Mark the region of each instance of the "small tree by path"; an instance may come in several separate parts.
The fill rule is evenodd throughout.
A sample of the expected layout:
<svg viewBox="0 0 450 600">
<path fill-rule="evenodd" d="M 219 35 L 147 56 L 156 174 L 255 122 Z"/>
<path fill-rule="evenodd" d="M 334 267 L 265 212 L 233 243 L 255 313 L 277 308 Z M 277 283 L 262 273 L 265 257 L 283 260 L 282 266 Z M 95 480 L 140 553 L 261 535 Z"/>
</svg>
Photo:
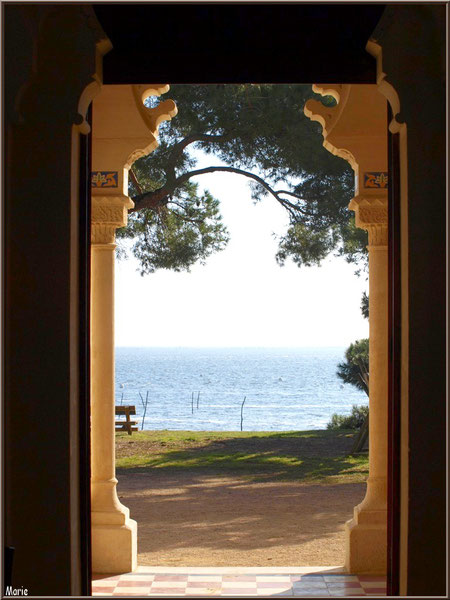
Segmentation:
<svg viewBox="0 0 450 600">
<path fill-rule="evenodd" d="M 345 361 L 338 364 L 337 376 L 347 384 L 348 383 L 363 391 L 369 396 L 369 339 L 365 338 L 354 342 L 348 347 L 345 353 Z"/>
<path fill-rule="evenodd" d="M 369 396 L 369 338 L 356 341 L 347 348 L 345 355 L 345 362 L 339 363 L 338 366 L 337 374 L 345 383 L 349 383 L 363 391 Z M 368 438 L 369 432 L 369 411 L 367 407 L 367 414 L 360 428 L 351 450 L 350 454 L 355 454 L 361 452 Z M 369 319 L 369 296 L 364 292 L 361 303 L 361 311 L 364 318 Z M 353 406 L 354 412 L 358 407 Z"/>
<path fill-rule="evenodd" d="M 369 339 L 363 339 L 357 341 L 350 345 L 345 354 L 346 362 L 339 363 L 338 366 L 337 374 L 345 383 L 349 383 L 363 391 L 369 396 Z M 351 450 L 350 454 L 361 452 L 368 438 L 369 430 L 369 413 L 367 410 L 367 415 L 361 427 Z"/>
</svg>

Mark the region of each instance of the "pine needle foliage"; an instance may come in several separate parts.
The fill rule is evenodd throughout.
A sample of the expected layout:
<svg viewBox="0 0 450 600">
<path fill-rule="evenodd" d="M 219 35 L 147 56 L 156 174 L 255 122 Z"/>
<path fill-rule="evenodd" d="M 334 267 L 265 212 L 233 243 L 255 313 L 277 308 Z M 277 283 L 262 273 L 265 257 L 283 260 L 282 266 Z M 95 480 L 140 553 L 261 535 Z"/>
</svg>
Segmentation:
<svg viewBox="0 0 450 600">
<path fill-rule="evenodd" d="M 221 218 L 219 202 L 208 191 L 202 192 L 198 183 L 202 175 L 217 172 L 236 173 L 248 179 L 254 203 L 270 197 L 284 208 L 289 216 L 289 225 L 285 234 L 279 238 L 279 248 L 276 259 L 281 266 L 290 258 L 300 267 L 318 264 L 331 253 L 344 256 L 351 263 L 365 262 L 367 237 L 365 232 L 355 227 L 352 213 L 347 206 L 354 193 L 354 175 L 348 163 L 324 150 L 320 126 L 307 118 L 303 112 L 304 102 L 313 97 L 324 100 L 312 92 L 311 86 L 294 84 L 172 85 L 169 93 L 178 105 L 178 115 L 170 121 L 161 124 L 159 131 L 159 147 L 151 154 L 134 162 L 130 179 L 130 192 L 136 207 L 131 210 L 128 227 L 118 231 L 118 238 L 133 239 L 132 252 L 139 261 L 141 274 L 151 273 L 159 269 L 188 270 L 197 262 L 204 263 L 208 256 L 225 248 L 230 236 Z M 210 165 L 201 168 L 197 167 L 199 149 L 210 158 Z M 331 105 L 334 101 L 328 98 L 323 101 Z"/>
</svg>

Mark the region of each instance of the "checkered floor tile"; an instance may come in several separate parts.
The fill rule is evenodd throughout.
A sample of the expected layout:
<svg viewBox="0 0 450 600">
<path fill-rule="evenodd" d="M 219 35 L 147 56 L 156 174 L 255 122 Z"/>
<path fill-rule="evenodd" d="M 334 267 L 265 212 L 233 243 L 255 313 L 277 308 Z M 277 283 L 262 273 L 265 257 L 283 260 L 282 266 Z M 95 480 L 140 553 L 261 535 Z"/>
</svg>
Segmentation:
<svg viewBox="0 0 450 600">
<path fill-rule="evenodd" d="M 275 596 L 300 597 L 361 597 L 386 595 L 386 578 L 381 576 L 359 576 L 346 574 L 335 568 L 270 569 L 194 568 L 163 568 L 139 567 L 135 572 L 119 575 L 97 575 L 93 577 L 92 588 L 93 596 L 102 597 L 201 597 L 205 596 L 220 597 L 252 597 Z"/>
</svg>

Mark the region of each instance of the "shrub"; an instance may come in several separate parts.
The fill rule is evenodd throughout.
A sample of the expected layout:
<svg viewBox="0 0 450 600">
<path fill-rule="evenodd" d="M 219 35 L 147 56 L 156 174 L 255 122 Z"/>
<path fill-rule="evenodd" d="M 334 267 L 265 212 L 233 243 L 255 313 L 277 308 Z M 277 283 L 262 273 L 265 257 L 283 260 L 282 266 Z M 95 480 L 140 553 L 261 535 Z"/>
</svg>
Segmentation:
<svg viewBox="0 0 450 600">
<path fill-rule="evenodd" d="M 345 382 L 353 385 L 364 392 L 369 396 L 369 339 L 362 339 L 356 341 L 348 347 L 345 353 L 345 362 L 338 364 L 337 376 Z"/>
<path fill-rule="evenodd" d="M 333 414 L 330 421 L 327 425 L 327 429 L 333 430 L 346 429 L 358 429 L 361 427 L 369 413 L 369 405 L 360 405 L 362 406 L 353 405 L 351 415 L 343 415 Z"/>
</svg>

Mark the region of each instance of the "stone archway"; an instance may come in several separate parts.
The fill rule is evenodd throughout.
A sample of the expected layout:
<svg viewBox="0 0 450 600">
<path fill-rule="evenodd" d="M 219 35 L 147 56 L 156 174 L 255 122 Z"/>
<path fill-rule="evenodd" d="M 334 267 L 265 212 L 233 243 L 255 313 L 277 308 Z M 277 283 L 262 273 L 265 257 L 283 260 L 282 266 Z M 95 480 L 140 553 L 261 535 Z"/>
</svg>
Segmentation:
<svg viewBox="0 0 450 600">
<path fill-rule="evenodd" d="M 155 149 L 158 123 L 177 114 L 173 101 L 165 101 L 154 109 L 145 108 L 143 98 L 152 94 L 159 95 L 168 90 L 168 86 L 124 86 L 105 86 L 93 104 L 96 117 L 93 139 L 92 282 L 92 489 L 93 567 L 96 572 L 132 571 L 137 565 L 136 523 L 129 516 L 129 510 L 118 501 L 116 490 L 114 447 L 114 348 L 113 315 L 114 242 L 116 228 L 126 225 L 127 209 L 133 205 L 127 194 L 129 169 L 133 161 Z M 387 103 L 376 85 L 314 85 L 316 93 L 334 96 L 337 101 L 336 107 L 327 107 L 316 101 L 308 101 L 304 114 L 322 124 L 325 148 L 347 160 L 355 171 L 356 194 L 349 206 L 356 214 L 356 225 L 369 231 L 370 343 L 371 376 L 370 381 L 370 429 L 369 476 L 366 495 L 362 503 L 355 508 L 353 519 L 347 523 L 346 569 L 354 573 L 385 573 L 387 548 L 387 411 L 388 359 L 387 336 L 388 329 L 387 230 Z"/>
<path fill-rule="evenodd" d="M 126 224 L 127 209 L 133 205 L 127 194 L 129 169 L 134 160 L 152 151 L 157 145 L 156 139 L 158 123 L 177 114 L 173 101 L 165 101 L 153 109 L 144 108 L 143 99 L 152 93 L 158 95 L 168 90 L 168 86 L 104 86 L 94 102 L 92 209 L 92 359 L 92 522 L 93 568 L 95 572 L 133 571 L 137 564 L 137 524 L 129 517 L 129 510 L 119 502 L 116 491 L 114 440 L 114 355 L 113 298 L 115 230 Z M 346 569 L 351 572 L 386 573 L 387 469 L 387 177 L 386 102 L 374 85 L 315 86 L 315 91 L 324 95 L 332 94 L 338 102 L 336 107 L 327 108 L 317 101 L 309 101 L 305 108 L 306 115 L 320 122 L 324 131 L 324 145 L 329 151 L 346 159 L 356 172 L 356 195 L 349 206 L 356 212 L 356 224 L 369 231 L 370 343 L 371 369 L 370 398 L 370 457 L 369 476 L 366 498 L 355 509 L 354 518 L 347 525 Z"/>
</svg>

